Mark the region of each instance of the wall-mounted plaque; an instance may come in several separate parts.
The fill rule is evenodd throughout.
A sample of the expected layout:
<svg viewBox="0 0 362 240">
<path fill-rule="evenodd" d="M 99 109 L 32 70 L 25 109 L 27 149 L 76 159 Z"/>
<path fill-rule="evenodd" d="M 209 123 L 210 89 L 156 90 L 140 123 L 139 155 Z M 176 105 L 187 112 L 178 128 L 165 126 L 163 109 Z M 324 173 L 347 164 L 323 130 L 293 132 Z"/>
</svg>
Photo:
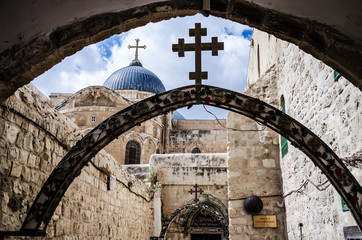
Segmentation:
<svg viewBox="0 0 362 240">
<path fill-rule="evenodd" d="M 253 226 L 256 228 L 277 228 L 277 222 L 276 215 L 254 215 L 253 218 Z"/>
</svg>

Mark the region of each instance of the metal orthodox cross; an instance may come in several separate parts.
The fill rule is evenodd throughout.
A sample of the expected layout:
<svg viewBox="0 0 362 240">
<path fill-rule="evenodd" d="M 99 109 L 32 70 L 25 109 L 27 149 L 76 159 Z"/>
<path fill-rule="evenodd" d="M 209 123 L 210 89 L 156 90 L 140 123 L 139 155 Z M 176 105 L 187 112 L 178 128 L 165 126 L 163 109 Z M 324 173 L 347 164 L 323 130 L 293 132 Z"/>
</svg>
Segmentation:
<svg viewBox="0 0 362 240">
<path fill-rule="evenodd" d="M 197 193 L 203 194 L 201 193 L 205 192 L 200 188 L 201 189 L 197 190 L 199 187 L 196 183 L 193 187 L 195 188 L 195 190 L 191 189 L 190 189 L 189 193 L 191 194 L 195 193 L 195 202 L 198 202 Z"/>
<path fill-rule="evenodd" d="M 137 38 L 136 40 L 135 38 L 136 44 L 136 46 L 133 46 L 129 45 L 128 47 L 129 49 L 134 48 L 136 48 L 135 57 L 134 61 L 138 61 L 138 49 L 141 48 L 146 49 L 146 45 L 142 46 L 139 46 L 139 41 L 141 41 Z"/>
<path fill-rule="evenodd" d="M 195 72 L 189 72 L 189 80 L 195 80 L 196 90 L 199 91 L 202 83 L 202 79 L 208 79 L 208 75 L 207 72 L 202 72 L 201 57 L 201 51 L 212 50 L 212 56 L 218 56 L 218 50 L 223 50 L 224 46 L 223 42 L 218 42 L 218 37 L 212 37 L 212 41 L 208 43 L 201 43 L 201 36 L 207 36 L 207 28 L 201 28 L 201 23 L 195 23 L 195 29 L 189 29 L 189 37 L 195 36 L 195 44 L 188 43 L 184 44 L 184 39 L 178 39 L 178 44 L 172 44 L 172 52 L 178 52 L 178 57 L 184 57 L 186 51 L 195 51 Z"/>
</svg>

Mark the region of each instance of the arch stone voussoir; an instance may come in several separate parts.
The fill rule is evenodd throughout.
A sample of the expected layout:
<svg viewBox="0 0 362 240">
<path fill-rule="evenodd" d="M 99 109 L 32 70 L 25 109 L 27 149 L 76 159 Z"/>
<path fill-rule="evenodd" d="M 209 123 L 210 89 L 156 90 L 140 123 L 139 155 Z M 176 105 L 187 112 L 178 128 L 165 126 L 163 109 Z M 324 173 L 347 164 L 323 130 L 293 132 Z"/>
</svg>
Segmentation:
<svg viewBox="0 0 362 240">
<path fill-rule="evenodd" d="M 123 133 L 135 126 L 151 118 L 182 107 L 202 104 L 214 106 L 235 112 L 250 118 L 266 126 L 285 137 L 295 146 L 305 153 L 326 176 L 347 204 L 358 225 L 362 228 L 362 217 L 361 213 L 362 203 L 362 188 L 351 173 L 335 153 L 319 138 L 311 131 L 289 116 L 274 107 L 254 98 L 232 91 L 210 86 L 201 85 L 200 91 L 196 92 L 195 86 L 189 86 L 164 92 L 143 100 L 124 109 L 113 115 L 92 130 L 80 140 L 72 148 L 60 162 L 53 171 L 37 196 L 22 225 L 21 231 L 32 232 L 45 231 L 48 224 L 55 210 L 67 189 L 73 181 L 80 173 L 82 169 L 90 160 L 96 154 L 109 143 Z M 40 229 L 43 223 L 44 228 Z"/>
</svg>

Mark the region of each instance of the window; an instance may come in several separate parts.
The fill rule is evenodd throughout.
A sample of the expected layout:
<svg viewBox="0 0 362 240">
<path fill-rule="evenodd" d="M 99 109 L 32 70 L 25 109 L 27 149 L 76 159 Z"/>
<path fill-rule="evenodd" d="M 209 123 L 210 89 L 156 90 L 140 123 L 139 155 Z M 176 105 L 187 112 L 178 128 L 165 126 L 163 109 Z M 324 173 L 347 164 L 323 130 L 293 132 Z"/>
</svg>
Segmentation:
<svg viewBox="0 0 362 240">
<path fill-rule="evenodd" d="M 288 143 L 287 139 L 282 136 L 280 136 L 280 143 L 281 147 L 282 159 L 288 152 Z M 286 113 L 285 106 L 285 100 L 283 95 L 281 98 L 281 100 L 282 112 Z"/>
<path fill-rule="evenodd" d="M 341 77 L 340 73 L 334 70 L 333 72 L 334 74 L 334 81 L 339 81 L 337 80 Z"/>
<path fill-rule="evenodd" d="M 193 154 L 201 153 L 201 150 L 197 147 L 195 147 L 192 151 Z"/>
<path fill-rule="evenodd" d="M 95 122 L 96 121 L 96 117 L 97 116 L 93 115 L 91 117 L 91 122 Z"/>
<path fill-rule="evenodd" d="M 341 199 L 342 209 L 343 212 L 349 211 L 349 209 L 347 205 L 344 201 L 342 197 Z"/>
<path fill-rule="evenodd" d="M 137 141 L 131 140 L 127 143 L 126 147 L 125 160 L 125 164 L 140 164 L 140 155 L 141 149 L 140 145 Z"/>
</svg>

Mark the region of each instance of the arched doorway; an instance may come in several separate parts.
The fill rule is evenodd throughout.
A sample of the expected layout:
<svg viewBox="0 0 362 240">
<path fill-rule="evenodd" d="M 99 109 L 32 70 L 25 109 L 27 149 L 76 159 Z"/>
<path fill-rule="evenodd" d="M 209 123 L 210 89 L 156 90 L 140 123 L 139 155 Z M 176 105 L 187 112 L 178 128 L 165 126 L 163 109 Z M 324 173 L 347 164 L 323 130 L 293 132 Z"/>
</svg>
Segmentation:
<svg viewBox="0 0 362 240">
<path fill-rule="evenodd" d="M 361 206 L 362 202 L 362 194 L 360 185 L 335 153 L 320 139 L 314 133 L 286 114 L 275 108 L 257 99 L 232 91 L 210 86 L 200 85 L 200 91 L 195 91 L 195 86 L 189 86 L 158 94 L 128 107 L 110 117 L 90 132 L 73 147 L 53 171 L 36 198 L 22 226 L 22 231 L 35 233 L 44 232 L 55 210 L 66 190 L 90 159 L 115 138 L 135 125 L 166 112 L 175 110 L 181 107 L 202 104 L 214 106 L 230 110 L 250 118 L 266 126 L 280 134 L 302 151 L 320 168 L 348 205 L 359 226 L 362 226 Z"/>
<path fill-rule="evenodd" d="M 223 240 L 228 238 L 229 234 L 228 225 L 228 215 L 227 207 L 217 198 L 209 194 L 201 194 L 199 203 L 192 199 L 182 206 L 178 208 L 165 219 L 160 235 L 161 238 L 166 238 L 168 229 L 171 228 L 175 229 L 175 226 L 182 226 L 182 229 L 178 232 L 192 240 L 199 240 L 208 239 Z M 173 236 L 175 236 L 175 230 L 173 230 Z"/>
</svg>

